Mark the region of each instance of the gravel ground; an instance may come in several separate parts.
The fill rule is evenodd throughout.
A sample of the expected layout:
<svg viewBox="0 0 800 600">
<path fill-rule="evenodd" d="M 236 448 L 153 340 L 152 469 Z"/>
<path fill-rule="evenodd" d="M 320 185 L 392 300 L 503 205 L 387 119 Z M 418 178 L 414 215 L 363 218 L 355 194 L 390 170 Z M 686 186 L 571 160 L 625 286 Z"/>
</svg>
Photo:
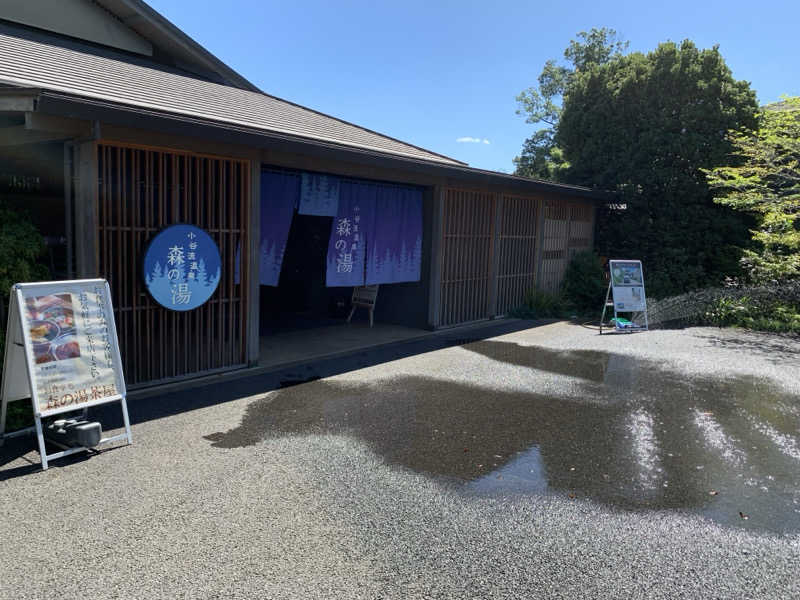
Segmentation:
<svg viewBox="0 0 800 600">
<path fill-rule="evenodd" d="M 108 450 L 84 459 L 58 461 L 45 473 L 29 468 L 37 453 L 15 454 L 16 442 L 0 451 L 0 598 L 732 598 L 800 598 L 800 523 L 791 503 L 800 503 L 800 458 L 796 425 L 800 409 L 800 343 L 796 339 L 704 328 L 599 337 L 592 329 L 560 323 L 514 333 L 486 342 L 434 351 L 293 387 L 140 422 L 134 421 L 134 445 Z M 768 390 L 783 421 L 729 401 L 773 449 L 751 455 L 748 448 L 718 446 L 720 465 L 746 470 L 756 463 L 755 477 L 777 477 L 784 486 L 772 507 L 781 523 L 753 519 L 735 524 L 696 502 L 654 492 L 650 477 L 681 478 L 681 463 L 647 466 L 648 453 L 666 462 L 658 426 L 652 440 L 634 432 L 614 439 L 634 449 L 618 455 L 638 469 L 618 496 L 559 474 L 558 447 L 544 452 L 561 434 L 575 441 L 601 427 L 584 421 L 607 406 L 637 423 L 671 399 L 666 388 L 675 384 L 682 394 L 737 394 L 745 380 L 755 390 Z M 513 444 L 532 441 L 542 448 L 548 489 L 523 493 L 495 486 L 489 493 L 474 493 L 466 482 L 495 477 L 524 450 Z M 547 404 L 542 413 L 554 420 L 553 402 L 576 419 L 557 422 L 556 434 L 530 436 L 479 411 L 471 418 L 476 403 L 490 403 L 494 415 L 507 403 L 514 420 L 529 423 L 519 407 L 525 394 Z M 430 441 L 443 425 L 439 403 L 473 442 L 443 434 L 443 441 Z M 713 410 L 698 413 L 706 431 L 719 432 L 708 420 L 724 414 L 723 397 Z M 645 399 L 623 411 L 618 396 L 626 389 Z M 498 465 L 483 466 L 493 439 L 499 444 Z M 623 507 L 637 492 L 648 497 L 653 501 Z M 700 455 L 711 470 L 713 446 Z M 491 435 L 482 438 L 476 429 L 483 421 Z M 693 493 L 697 483 L 689 478 L 682 488 Z M 169 395 L 141 402 L 169 403 Z M 378 414 L 392 425 L 381 430 Z M 697 388 L 679 382 L 703 381 Z M 611 468 L 611 480 L 623 477 Z"/>
</svg>

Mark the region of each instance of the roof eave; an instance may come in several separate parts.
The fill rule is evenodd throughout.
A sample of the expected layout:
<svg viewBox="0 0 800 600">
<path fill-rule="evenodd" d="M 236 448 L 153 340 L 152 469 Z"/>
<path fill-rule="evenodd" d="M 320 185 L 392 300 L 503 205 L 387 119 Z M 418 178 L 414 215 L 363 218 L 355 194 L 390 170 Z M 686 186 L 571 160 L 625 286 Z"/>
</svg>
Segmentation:
<svg viewBox="0 0 800 600">
<path fill-rule="evenodd" d="M 88 120 L 94 120 L 143 129 L 151 129 L 173 134 L 205 138 L 262 149 L 271 148 L 288 152 L 318 156 L 433 175 L 457 178 L 474 184 L 501 185 L 510 189 L 531 192 L 551 192 L 603 202 L 607 202 L 607 194 L 583 187 L 543 181 L 475 168 L 464 165 L 433 161 L 353 146 L 225 123 L 95 100 L 44 90 L 39 96 L 38 111 Z"/>
</svg>

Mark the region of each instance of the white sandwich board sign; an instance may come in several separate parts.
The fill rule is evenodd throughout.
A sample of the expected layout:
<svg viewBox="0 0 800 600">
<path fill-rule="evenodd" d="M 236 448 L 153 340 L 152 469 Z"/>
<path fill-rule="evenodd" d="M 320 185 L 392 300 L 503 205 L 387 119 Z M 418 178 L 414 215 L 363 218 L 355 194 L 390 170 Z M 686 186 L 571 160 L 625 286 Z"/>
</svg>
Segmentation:
<svg viewBox="0 0 800 600">
<path fill-rule="evenodd" d="M 609 260 L 609 285 L 601 319 L 601 333 L 606 310 L 609 306 L 613 306 L 614 316 L 614 329 L 628 331 L 647 330 L 648 326 L 645 287 L 641 260 Z M 630 315 L 630 319 L 620 317 L 619 313 L 625 313 Z"/>
<path fill-rule="evenodd" d="M 48 461 L 87 449 L 82 447 L 72 447 L 50 455 L 46 454 L 41 418 L 112 402 L 120 402 L 126 433 L 100 440 L 100 444 L 118 441 L 132 442 L 126 399 L 126 391 L 108 283 L 103 278 L 37 283 L 20 283 L 13 286 L 10 299 L 3 368 L 2 388 L 0 392 L 0 442 L 5 434 L 6 409 L 9 401 L 31 398 L 42 468 L 47 469 Z"/>
</svg>

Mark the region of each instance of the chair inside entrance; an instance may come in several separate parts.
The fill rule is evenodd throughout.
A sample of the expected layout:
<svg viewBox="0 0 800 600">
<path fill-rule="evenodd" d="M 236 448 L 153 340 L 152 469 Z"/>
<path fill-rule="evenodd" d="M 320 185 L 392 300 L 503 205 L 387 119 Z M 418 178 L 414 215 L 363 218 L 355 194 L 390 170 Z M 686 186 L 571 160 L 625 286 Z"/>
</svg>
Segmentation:
<svg viewBox="0 0 800 600">
<path fill-rule="evenodd" d="M 373 315 L 379 286 L 379 284 L 357 287 L 354 288 L 351 302 L 352 307 L 346 321 L 350 323 L 357 307 L 363 307 L 369 310 L 369 318 L 370 328 L 374 323 Z"/>
</svg>

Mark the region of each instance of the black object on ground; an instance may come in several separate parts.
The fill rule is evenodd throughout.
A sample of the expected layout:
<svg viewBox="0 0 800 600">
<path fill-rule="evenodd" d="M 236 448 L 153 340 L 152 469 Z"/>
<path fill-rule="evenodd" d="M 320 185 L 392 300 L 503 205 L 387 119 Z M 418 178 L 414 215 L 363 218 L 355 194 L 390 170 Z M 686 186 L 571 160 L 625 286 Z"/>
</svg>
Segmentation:
<svg viewBox="0 0 800 600">
<path fill-rule="evenodd" d="M 63 447 L 81 447 L 92 448 L 98 445 L 102 436 L 102 429 L 99 422 L 92 422 L 84 420 L 72 419 L 60 419 L 54 421 L 44 428 L 44 436 L 46 440 Z"/>
</svg>

